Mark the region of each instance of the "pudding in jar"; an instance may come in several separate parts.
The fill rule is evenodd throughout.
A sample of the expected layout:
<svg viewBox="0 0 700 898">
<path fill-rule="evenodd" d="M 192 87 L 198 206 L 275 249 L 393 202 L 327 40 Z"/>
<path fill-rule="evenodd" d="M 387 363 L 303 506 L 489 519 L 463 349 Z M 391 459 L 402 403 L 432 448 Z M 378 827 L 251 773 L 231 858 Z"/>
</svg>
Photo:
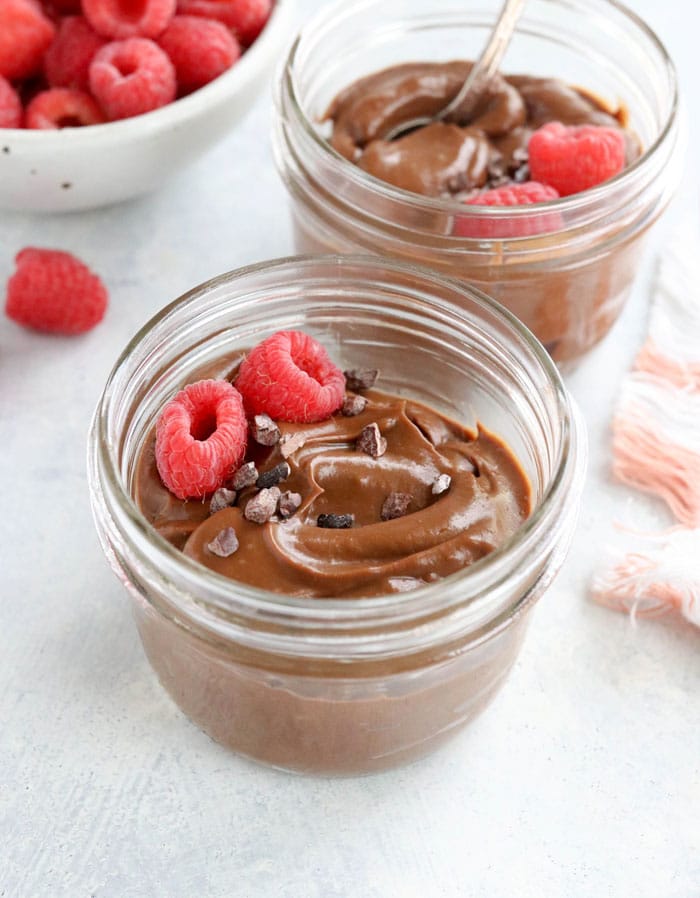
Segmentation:
<svg viewBox="0 0 700 898">
<path fill-rule="evenodd" d="M 274 261 L 226 275 L 189 293 L 148 324 L 119 360 L 100 401 L 90 438 L 90 481 L 96 525 L 108 558 L 130 596 L 137 625 L 148 659 L 164 687 L 187 716 L 215 740 L 249 758 L 294 771 L 347 775 L 383 769 L 426 755 L 456 733 L 490 703 L 513 665 L 532 609 L 563 563 L 577 515 L 584 475 L 585 438 L 578 414 L 552 362 L 531 334 L 485 295 L 421 269 L 369 258 L 320 257 Z M 297 388 L 284 390 L 258 365 L 256 348 L 280 340 L 282 334 L 300 333 L 328 356 L 312 396 Z M 260 384 L 269 386 L 282 405 L 256 405 Z M 316 371 L 306 354 L 299 359 L 300 372 Z"/>
<path fill-rule="evenodd" d="M 391 130 L 414 117 L 435 115 L 456 95 L 502 4 L 497 0 L 475 6 L 456 0 L 427 4 L 423 0 L 375 2 L 331 6 L 306 26 L 291 51 L 276 92 L 275 150 L 277 165 L 289 193 L 296 249 L 303 252 L 368 252 L 418 263 L 481 288 L 508 308 L 535 333 L 562 368 L 571 367 L 605 336 L 619 316 L 638 270 L 644 237 L 669 200 L 680 179 L 683 145 L 674 68 L 658 38 L 639 20 L 606 0 L 568 2 L 535 0 L 527 5 L 506 57 L 503 70 L 469 110 L 391 138 Z"/>
</svg>

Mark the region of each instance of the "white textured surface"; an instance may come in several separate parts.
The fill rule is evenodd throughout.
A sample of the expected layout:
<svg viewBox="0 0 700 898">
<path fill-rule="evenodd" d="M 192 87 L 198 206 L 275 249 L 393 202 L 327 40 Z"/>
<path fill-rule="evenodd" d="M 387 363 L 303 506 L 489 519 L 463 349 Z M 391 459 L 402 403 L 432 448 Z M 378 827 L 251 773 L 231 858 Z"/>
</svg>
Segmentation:
<svg viewBox="0 0 700 898">
<path fill-rule="evenodd" d="M 405 769 L 365 779 L 317 780 L 267 771 L 226 753 L 188 722 L 160 689 L 141 651 L 123 591 L 103 560 L 90 520 L 83 449 L 89 416 L 115 356 L 132 333 L 164 302 L 219 271 L 292 251 L 283 190 L 273 169 L 268 146 L 269 106 L 263 102 L 236 133 L 166 190 L 142 201 L 94 213 L 52 218 L 4 214 L 0 220 L 0 282 L 11 273 L 13 253 L 25 244 L 54 245 L 81 253 L 107 278 L 113 301 L 105 324 L 81 340 L 42 339 L 0 320 L 0 482 L 4 485 L 0 525 L 0 894 L 4 898 L 195 898 L 412 898 L 593 896 L 597 898 L 696 898 L 700 893 L 700 632 L 677 620 L 642 622 L 634 629 L 626 618 L 591 605 L 586 587 L 610 540 L 613 517 L 633 523 L 648 517 L 648 504 L 608 481 L 608 422 L 619 381 L 641 338 L 652 257 L 672 223 L 688 208 L 697 213 L 697 175 L 689 168 L 685 195 L 655 232 L 635 296 L 609 339 L 569 381 L 591 426 L 591 467 L 580 527 L 566 570 L 537 609 L 517 668 L 497 700 L 472 727 L 439 754 Z M 700 144 L 697 36 L 700 19 L 684 0 L 632 3 L 659 30 L 680 66 L 696 147 Z"/>
</svg>

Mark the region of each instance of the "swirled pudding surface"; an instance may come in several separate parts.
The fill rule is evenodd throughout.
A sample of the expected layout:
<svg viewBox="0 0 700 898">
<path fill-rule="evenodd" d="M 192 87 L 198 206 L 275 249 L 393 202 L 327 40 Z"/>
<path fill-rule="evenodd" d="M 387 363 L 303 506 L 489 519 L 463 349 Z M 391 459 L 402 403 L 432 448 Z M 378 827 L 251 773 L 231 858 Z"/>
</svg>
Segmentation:
<svg viewBox="0 0 700 898">
<path fill-rule="evenodd" d="M 365 391 L 366 407 L 353 417 L 337 413 L 323 422 L 311 424 L 278 423 L 283 443 L 268 448 L 250 441 L 247 457 L 263 474 L 284 461 L 281 448 L 287 436 L 302 444 L 286 458 L 290 472 L 278 488 L 300 494 L 302 504 L 286 521 L 276 515 L 262 524 L 246 519 L 245 506 L 257 493 L 254 485 L 239 491 L 234 504 L 211 513 L 209 500 L 179 500 L 162 485 L 155 463 L 153 436 L 144 447 L 136 471 L 135 498 L 144 515 L 162 535 L 198 563 L 236 581 L 287 595 L 318 597 L 366 597 L 408 590 L 437 580 L 475 562 L 505 542 L 530 514 L 531 492 L 527 478 L 507 445 L 480 425 L 474 432 L 420 403 L 373 389 Z M 387 445 L 385 451 L 376 457 L 358 448 L 358 439 L 367 426 L 376 424 Z M 223 558 L 210 549 L 214 539 L 229 527 L 234 529 L 239 543 L 235 552 Z M 343 529 L 319 526 L 319 516 L 353 515 L 353 526 Z M 399 516 L 383 519 L 390 496 L 402 495 L 405 507 Z"/>
<path fill-rule="evenodd" d="M 554 120 L 565 125 L 594 125 L 623 129 L 628 165 L 641 154 L 637 137 L 625 128 L 625 109 L 610 110 L 597 98 L 556 78 L 496 75 L 468 114 L 458 109 L 442 122 L 435 122 L 387 141 L 386 137 L 394 127 L 415 117 L 433 117 L 456 96 L 473 64 L 465 60 L 445 63 L 413 62 L 393 66 L 357 80 L 336 97 L 325 116 L 334 125 L 330 143 L 341 155 L 379 179 L 409 191 L 428 196 L 466 198 L 475 191 L 528 180 L 528 142 L 534 130 Z"/>
</svg>

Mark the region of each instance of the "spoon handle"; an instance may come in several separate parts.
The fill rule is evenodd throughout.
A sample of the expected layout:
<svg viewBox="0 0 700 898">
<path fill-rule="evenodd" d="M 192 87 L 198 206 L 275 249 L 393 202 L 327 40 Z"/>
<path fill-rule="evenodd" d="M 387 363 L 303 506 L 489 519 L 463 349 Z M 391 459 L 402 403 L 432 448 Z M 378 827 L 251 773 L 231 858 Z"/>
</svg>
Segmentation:
<svg viewBox="0 0 700 898">
<path fill-rule="evenodd" d="M 502 59 L 511 40 L 517 22 L 525 4 L 525 0 L 505 0 L 504 4 L 488 41 L 482 53 L 472 68 L 470 73 L 459 92 L 447 106 L 442 110 L 437 118 L 441 120 L 445 118 L 458 108 L 467 114 L 469 94 L 474 93 L 472 101 L 494 76 L 498 70 Z"/>
</svg>

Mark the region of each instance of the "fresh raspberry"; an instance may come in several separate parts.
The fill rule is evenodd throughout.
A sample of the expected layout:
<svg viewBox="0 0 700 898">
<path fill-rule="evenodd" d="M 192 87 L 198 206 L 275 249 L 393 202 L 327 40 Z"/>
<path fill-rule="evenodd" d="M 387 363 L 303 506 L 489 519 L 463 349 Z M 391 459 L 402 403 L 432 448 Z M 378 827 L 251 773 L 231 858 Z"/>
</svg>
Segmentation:
<svg viewBox="0 0 700 898">
<path fill-rule="evenodd" d="M 44 57 L 44 70 L 50 87 L 69 87 L 87 91 L 89 87 L 89 67 L 95 53 L 107 42 L 94 31 L 85 18 L 78 16 L 67 16 L 59 23 L 57 35 Z"/>
<path fill-rule="evenodd" d="M 0 0 L 0 74 L 9 80 L 28 77 L 40 71 L 44 53 L 53 39 L 55 32 L 54 25 L 44 14 L 40 6 L 32 0 Z"/>
<path fill-rule="evenodd" d="M 44 0 L 44 4 L 49 10 L 62 15 L 73 14 L 79 14 L 81 10 L 81 0 Z"/>
<path fill-rule="evenodd" d="M 102 320 L 107 306 L 108 294 L 101 280 L 81 261 L 69 253 L 53 250 L 26 248 L 16 256 L 17 269 L 7 283 L 6 315 L 23 326 L 50 333 L 69 335 L 79 334 L 89 330 Z"/>
<path fill-rule="evenodd" d="M 151 40 L 143 38 L 132 38 L 108 44 L 97 52 L 90 66 L 89 74 L 91 91 L 111 120 L 122 119 L 146 113 L 169 103 L 175 99 L 177 91 L 175 69 L 165 52 Z"/>
<path fill-rule="evenodd" d="M 156 38 L 163 32 L 175 14 L 176 0 L 82 0 L 83 13 L 95 30 L 104 37 L 123 40 L 132 37 Z"/>
<path fill-rule="evenodd" d="M 183 14 L 219 20 L 228 27 L 234 30 L 239 41 L 245 46 L 252 44 L 262 30 L 268 19 L 272 8 L 272 0 L 178 0 L 178 11 Z"/>
<path fill-rule="evenodd" d="M 334 365 L 323 346 L 307 334 L 297 331 L 282 331 L 274 334 L 252 349 L 240 367 L 236 385 L 242 396 L 249 415 L 266 414 L 276 420 L 303 423 L 325 420 L 342 405 L 345 391 L 345 378 L 341 370 Z"/>
<path fill-rule="evenodd" d="M 561 225 L 561 217 L 557 211 L 530 215 L 516 218 L 501 217 L 497 220 L 472 217 L 459 218 L 455 221 L 454 230 L 455 235 L 479 239 L 504 239 L 535 235 L 544 232 L 557 230 Z M 464 204 L 480 206 L 512 206 L 546 202 L 560 197 L 557 191 L 547 185 L 534 181 L 512 184 L 485 191 L 467 200 Z"/>
<path fill-rule="evenodd" d="M 41 129 L 48 130 L 86 126 L 104 123 L 106 119 L 95 100 L 86 92 L 69 88 L 53 88 L 39 93 L 31 100 L 26 109 L 25 126 L 30 129 Z"/>
<path fill-rule="evenodd" d="M 614 128 L 590 125 L 576 126 L 566 126 L 558 122 L 550 122 L 537 129 L 531 136 L 528 146 L 530 171 L 533 178 L 548 184 L 555 188 L 561 196 L 577 193 L 600 184 L 621 171 L 625 164 L 625 139 L 622 131 Z"/>
<path fill-rule="evenodd" d="M 230 68 L 239 57 L 241 50 L 237 40 L 221 22 L 192 16 L 181 16 L 177 15 L 157 42 L 167 54 L 174 65 L 179 86 L 186 91 L 202 87 Z"/>
<path fill-rule="evenodd" d="M 82 11 L 81 8 L 81 0 L 39 0 L 45 13 L 54 23 L 59 24 L 62 17 L 68 15 L 80 15 Z"/>
<path fill-rule="evenodd" d="M 22 105 L 19 96 L 10 83 L 0 75 L 0 128 L 20 128 L 22 123 Z"/>
<path fill-rule="evenodd" d="M 184 387 L 162 410 L 156 425 L 155 458 L 160 477 L 167 488 L 180 499 L 201 498 L 218 490 L 239 466 L 245 454 L 247 438 L 247 424 L 241 395 L 229 382 L 222 380 L 202 380 Z"/>
</svg>

